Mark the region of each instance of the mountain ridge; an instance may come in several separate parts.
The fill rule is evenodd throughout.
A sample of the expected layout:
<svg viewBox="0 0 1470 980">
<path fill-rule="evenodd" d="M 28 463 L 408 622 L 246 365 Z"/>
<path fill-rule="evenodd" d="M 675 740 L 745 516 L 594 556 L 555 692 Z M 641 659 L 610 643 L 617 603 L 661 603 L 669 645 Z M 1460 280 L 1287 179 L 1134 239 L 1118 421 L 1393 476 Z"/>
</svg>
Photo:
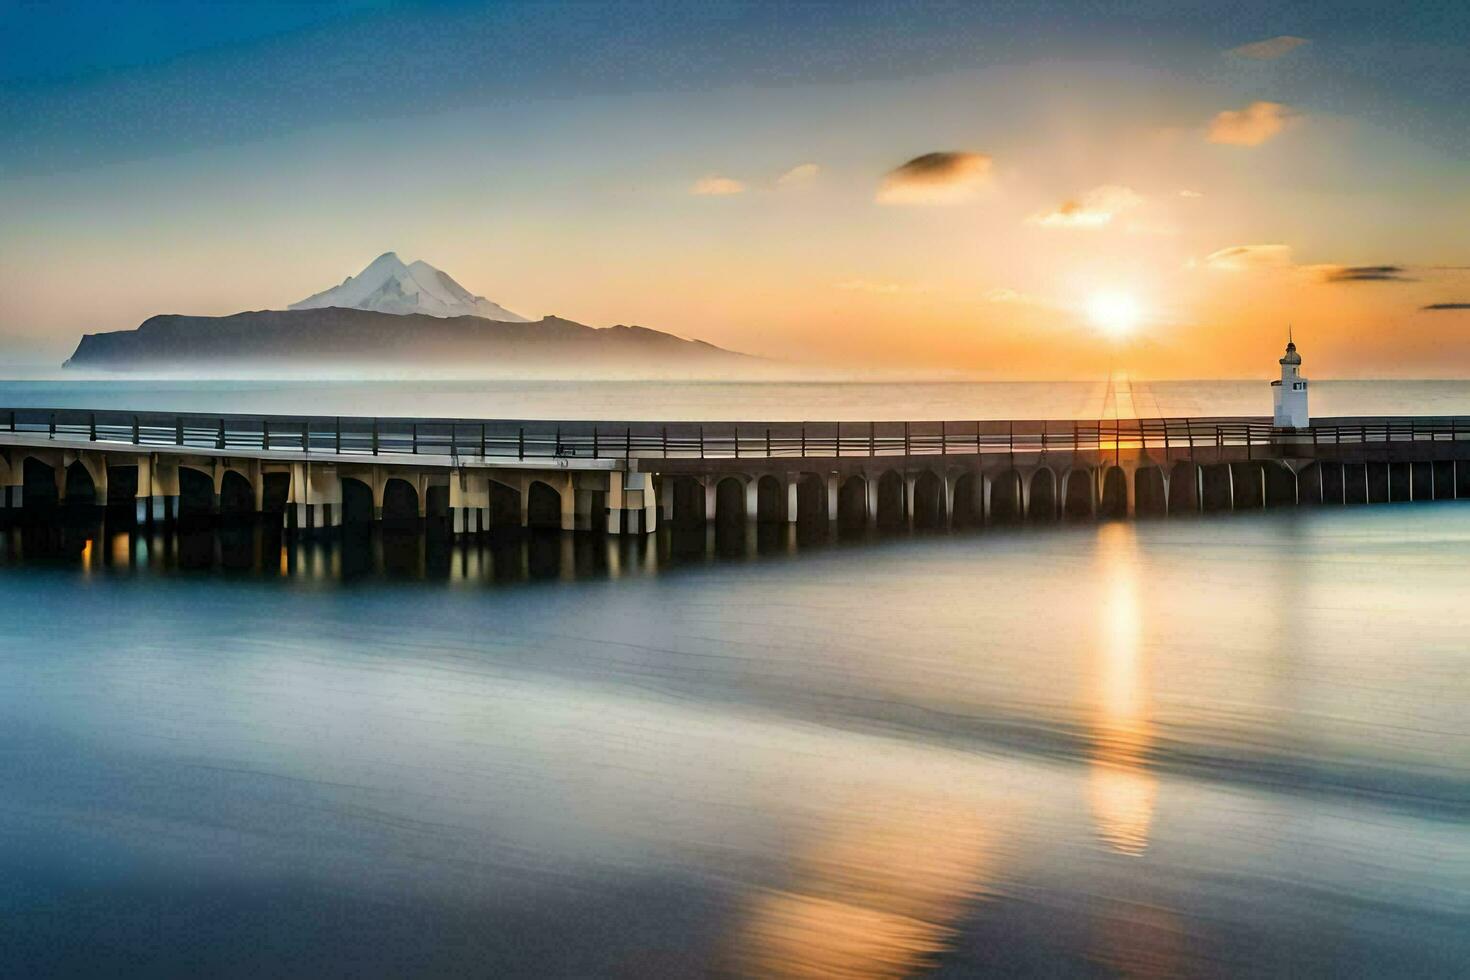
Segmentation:
<svg viewBox="0 0 1470 980">
<path fill-rule="evenodd" d="M 397 368 L 572 369 L 584 372 L 605 369 L 635 370 L 662 367 L 727 367 L 753 363 L 757 358 L 634 324 L 597 328 L 552 315 L 537 321 L 499 321 L 471 315 L 444 317 L 422 314 L 397 314 L 337 307 L 294 310 L 258 310 L 216 317 L 164 314 L 148 317 L 136 329 L 85 334 L 63 368 L 127 371 L 167 368 L 226 369 L 246 364 L 271 368 L 388 366 Z"/>
</svg>

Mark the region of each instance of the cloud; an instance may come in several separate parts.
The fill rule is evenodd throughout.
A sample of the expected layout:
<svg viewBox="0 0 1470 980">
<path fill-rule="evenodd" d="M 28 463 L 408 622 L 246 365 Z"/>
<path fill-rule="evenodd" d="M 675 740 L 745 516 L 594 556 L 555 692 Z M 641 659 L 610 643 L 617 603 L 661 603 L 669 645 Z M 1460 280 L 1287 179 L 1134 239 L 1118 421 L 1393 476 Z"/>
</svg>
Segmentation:
<svg viewBox="0 0 1470 980">
<path fill-rule="evenodd" d="M 1264 40 L 1243 45 L 1230 49 L 1227 53 L 1255 60 L 1275 60 L 1285 56 L 1303 45 L 1310 43 L 1307 39 L 1289 35 L 1281 35 Z"/>
<path fill-rule="evenodd" d="M 1443 302 L 1425 305 L 1420 309 L 1428 311 L 1470 310 L 1470 302 Z"/>
<path fill-rule="evenodd" d="M 803 163 L 792 168 L 781 175 L 777 180 L 778 185 L 786 186 L 804 183 L 813 179 L 820 173 L 820 167 L 814 163 Z"/>
<path fill-rule="evenodd" d="M 1417 280 L 1406 275 L 1403 267 L 1395 265 L 1375 265 L 1373 266 L 1325 266 L 1321 269 L 1323 281 L 1331 283 L 1362 282 L 1413 282 Z"/>
<path fill-rule="evenodd" d="M 1130 188 L 1117 185 L 1105 185 L 1092 189 L 1077 199 L 1067 200 L 1054 209 L 1032 215 L 1027 221 L 1046 227 L 1057 227 L 1079 229 L 1097 229 L 1108 225 L 1116 215 L 1141 203 L 1143 198 Z"/>
<path fill-rule="evenodd" d="M 1009 288 L 994 288 L 987 292 L 983 298 L 988 302 L 1002 304 L 1033 305 L 1039 302 L 1034 297 Z"/>
<path fill-rule="evenodd" d="M 927 291 L 928 287 L 920 285 L 885 281 L 881 282 L 861 279 L 855 279 L 834 284 L 835 288 L 847 291 L 862 292 L 876 294 L 889 294 L 923 292 Z"/>
<path fill-rule="evenodd" d="M 1289 268 L 1292 264 L 1292 252 L 1291 247 L 1283 244 L 1264 244 L 1235 246 L 1219 250 L 1206 257 L 1203 264 L 1210 269 L 1235 272 L 1252 270 Z"/>
<path fill-rule="evenodd" d="M 1178 192 L 1178 196 L 1182 198 L 1195 199 L 1204 197 L 1203 193 L 1195 190 L 1187 189 L 1183 189 Z"/>
<path fill-rule="evenodd" d="M 1222 111 L 1213 118 L 1208 131 L 1208 139 L 1211 143 L 1252 147 L 1262 144 L 1280 132 L 1292 116 L 1290 109 L 1282 103 L 1262 101 L 1256 101 L 1243 109 Z"/>
<path fill-rule="evenodd" d="M 880 204 L 944 205 L 962 203 L 975 197 L 989 182 L 992 160 L 989 155 L 972 152 L 948 151 L 928 153 L 912 159 L 886 174 L 875 199 Z"/>
<path fill-rule="evenodd" d="M 690 193 L 699 196 L 728 196 L 742 193 L 745 189 L 744 183 L 735 179 L 715 174 L 702 177 L 690 187 Z"/>
</svg>

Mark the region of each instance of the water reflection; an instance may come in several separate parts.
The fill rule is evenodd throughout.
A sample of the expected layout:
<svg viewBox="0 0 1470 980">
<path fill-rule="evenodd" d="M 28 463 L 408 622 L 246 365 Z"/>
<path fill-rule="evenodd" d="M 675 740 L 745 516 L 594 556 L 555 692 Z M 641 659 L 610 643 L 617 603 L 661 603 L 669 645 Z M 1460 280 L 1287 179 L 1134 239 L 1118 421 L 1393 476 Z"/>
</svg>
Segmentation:
<svg viewBox="0 0 1470 980">
<path fill-rule="evenodd" d="M 955 923 L 983 890 L 987 853 L 986 823 L 966 805 L 940 796 L 942 789 L 934 787 L 920 799 L 856 801 L 835 811 L 844 815 L 818 839 L 791 856 L 792 880 L 786 887 L 756 894 L 737 940 L 736 970 L 745 976 L 799 978 L 880 978 L 908 976 L 932 967 L 956 934 Z"/>
<path fill-rule="evenodd" d="M 422 529 L 350 528 L 329 535 L 299 536 L 285 531 L 278 521 L 266 520 L 233 524 L 189 523 L 167 527 L 138 526 L 129 515 L 80 511 L 43 523 L 0 526 L 0 563 L 41 562 L 74 566 L 87 574 L 98 569 L 123 570 L 214 572 L 274 578 L 347 581 L 380 577 L 466 584 L 623 577 L 653 574 L 680 565 L 780 556 L 839 543 L 825 527 L 813 532 L 787 524 L 666 528 L 647 538 L 508 529 L 477 537 L 456 539 L 445 527 L 431 523 Z"/>
<path fill-rule="evenodd" d="M 1141 636 L 1141 612 L 1138 591 L 1138 559 L 1134 524 L 1115 520 L 1099 528 L 1097 557 L 1104 593 L 1100 606 L 1101 620 L 1093 679 L 1095 686 L 1088 795 L 1098 834 L 1108 847 L 1121 854 L 1140 855 L 1147 849 L 1159 782 L 1149 768 L 1147 759 L 1151 741 L 1147 667 Z"/>
</svg>

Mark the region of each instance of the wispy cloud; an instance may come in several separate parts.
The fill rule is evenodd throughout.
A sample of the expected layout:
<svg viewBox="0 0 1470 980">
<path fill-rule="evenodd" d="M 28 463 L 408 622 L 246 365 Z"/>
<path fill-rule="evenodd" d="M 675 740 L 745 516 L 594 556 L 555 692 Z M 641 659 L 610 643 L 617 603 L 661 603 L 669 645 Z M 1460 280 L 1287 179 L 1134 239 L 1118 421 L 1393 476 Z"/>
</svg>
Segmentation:
<svg viewBox="0 0 1470 980">
<path fill-rule="evenodd" d="M 1413 282 L 1418 280 L 1407 275 L 1404 267 L 1396 265 L 1375 265 L 1371 266 L 1326 266 L 1321 268 L 1323 281 L 1331 283 L 1367 282 Z"/>
<path fill-rule="evenodd" d="M 690 189 L 691 194 L 699 196 L 728 196 L 742 193 L 745 189 L 745 185 L 742 181 L 716 174 L 705 176 L 694 182 Z"/>
<path fill-rule="evenodd" d="M 1256 101 L 1243 109 L 1223 111 L 1216 115 L 1209 126 L 1208 138 L 1211 143 L 1250 147 L 1258 146 L 1280 133 L 1293 114 L 1289 108 L 1280 102 Z"/>
<path fill-rule="evenodd" d="M 1107 226 L 1119 214 L 1140 204 L 1144 199 L 1129 187 L 1117 185 L 1104 185 L 1088 191 L 1079 198 L 1068 200 L 1053 209 L 1032 215 L 1027 221 L 1041 226 L 1077 229 L 1097 229 Z"/>
<path fill-rule="evenodd" d="M 876 195 L 876 202 L 883 204 L 944 205 L 962 203 L 973 199 L 989 182 L 993 158 L 983 153 L 956 151 L 943 151 L 921 155 L 890 171 L 885 177 Z"/>
<path fill-rule="evenodd" d="M 846 291 L 891 295 L 890 294 L 928 292 L 928 287 L 921 284 L 854 279 L 841 282 L 835 284 L 835 288 Z"/>
<path fill-rule="evenodd" d="M 776 179 L 779 186 L 789 186 L 808 182 L 818 176 L 821 168 L 816 163 L 804 163 L 791 168 Z"/>
<path fill-rule="evenodd" d="M 1183 189 L 1178 192 L 1178 197 L 1189 199 L 1196 199 L 1201 198 L 1204 196 L 1202 192 L 1190 189 Z"/>
<path fill-rule="evenodd" d="M 1030 305 L 1037 305 L 1041 302 L 1031 295 L 1013 289 L 1001 287 L 993 289 L 987 292 L 984 297 L 987 302 L 1001 304 Z"/>
<path fill-rule="evenodd" d="M 1255 60 L 1275 60 L 1283 57 L 1300 47 L 1309 43 L 1307 39 L 1289 35 L 1279 35 L 1265 40 L 1249 43 L 1231 49 L 1226 53 Z"/>
<path fill-rule="evenodd" d="M 1210 269 L 1235 272 L 1256 270 L 1289 268 L 1292 264 L 1292 249 L 1286 244 L 1261 244 L 1228 247 L 1212 253 L 1205 258 L 1203 265 Z"/>
<path fill-rule="evenodd" d="M 1424 305 L 1421 309 L 1427 311 L 1439 311 L 1470 310 L 1470 302 L 1443 302 Z"/>
</svg>

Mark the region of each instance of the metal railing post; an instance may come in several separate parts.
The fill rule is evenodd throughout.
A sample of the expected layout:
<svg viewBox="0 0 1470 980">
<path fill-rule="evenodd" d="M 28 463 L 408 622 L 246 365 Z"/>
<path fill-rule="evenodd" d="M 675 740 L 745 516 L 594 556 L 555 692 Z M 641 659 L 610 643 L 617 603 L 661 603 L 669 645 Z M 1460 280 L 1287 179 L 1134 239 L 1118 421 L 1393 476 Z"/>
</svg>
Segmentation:
<svg viewBox="0 0 1470 980">
<path fill-rule="evenodd" d="M 222 450 L 226 448 L 226 431 L 225 420 L 221 417 L 218 428 L 216 443 L 218 449 Z"/>
<path fill-rule="evenodd" d="M 597 425 L 594 422 L 593 431 L 593 458 L 599 458 L 600 451 Z M 558 431 L 558 445 L 560 440 L 559 437 L 559 428 Z"/>
<path fill-rule="evenodd" d="M 89 441 L 96 442 L 97 440 L 97 435 L 96 414 L 94 412 L 89 414 Z"/>
<path fill-rule="evenodd" d="M 734 429 L 734 455 L 736 459 L 740 458 L 740 439 L 738 427 L 737 425 Z"/>
<path fill-rule="evenodd" d="M 480 425 L 480 456 L 483 460 L 487 454 L 487 428 L 486 423 L 482 421 Z"/>
<path fill-rule="evenodd" d="M 184 445 L 184 428 L 183 421 L 181 416 L 176 416 L 176 445 Z"/>
<path fill-rule="evenodd" d="M 875 423 L 870 421 L 869 425 L 868 454 L 870 457 L 875 456 Z"/>
<path fill-rule="evenodd" d="M 418 427 L 416 422 L 411 424 L 411 454 L 418 455 Z"/>
<path fill-rule="evenodd" d="M 262 421 L 263 426 L 262 439 L 262 450 L 270 450 L 270 438 L 269 419 L 265 417 Z"/>
<path fill-rule="evenodd" d="M 525 456 L 525 431 L 524 427 L 520 427 L 518 431 L 518 459 L 524 460 Z"/>
<path fill-rule="evenodd" d="M 334 447 L 336 454 L 341 454 L 342 450 L 342 442 L 341 438 L 342 432 L 341 417 L 335 417 Z"/>
<path fill-rule="evenodd" d="M 704 428 L 702 424 L 701 424 L 698 431 L 699 439 L 699 455 L 701 459 L 705 458 L 705 447 Z"/>
<path fill-rule="evenodd" d="M 372 455 L 377 456 L 379 453 L 379 421 L 376 417 L 372 419 L 371 440 L 371 447 Z"/>
<path fill-rule="evenodd" d="M 667 426 L 662 426 L 662 437 L 661 448 L 663 458 L 668 458 L 668 431 Z"/>
<path fill-rule="evenodd" d="M 771 458 L 771 431 L 768 427 L 765 432 L 765 455 L 768 459 Z"/>
<path fill-rule="evenodd" d="M 947 423 L 942 420 L 941 423 L 941 455 L 947 455 Z"/>
<path fill-rule="evenodd" d="M 134 415 L 132 419 L 132 444 L 139 445 L 141 440 L 140 425 L 138 416 Z M 12 413 L 12 431 L 14 427 L 14 413 Z"/>
<path fill-rule="evenodd" d="M 56 418 L 56 414 L 54 411 L 49 413 L 48 434 L 48 439 L 54 439 L 57 431 Z"/>
<path fill-rule="evenodd" d="M 625 451 L 624 456 L 625 460 L 631 456 L 631 429 L 629 426 L 625 432 Z"/>
</svg>

